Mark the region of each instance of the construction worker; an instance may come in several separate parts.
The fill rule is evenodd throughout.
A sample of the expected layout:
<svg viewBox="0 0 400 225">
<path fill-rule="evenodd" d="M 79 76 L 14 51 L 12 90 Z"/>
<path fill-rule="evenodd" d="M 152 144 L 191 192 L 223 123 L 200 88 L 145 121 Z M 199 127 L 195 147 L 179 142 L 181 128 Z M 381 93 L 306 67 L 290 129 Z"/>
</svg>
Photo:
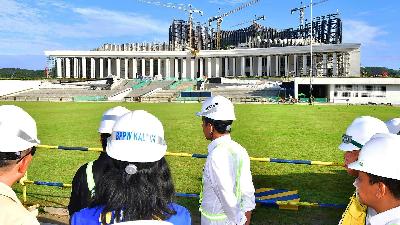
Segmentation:
<svg viewBox="0 0 400 225">
<path fill-rule="evenodd" d="M 240 225 L 245 224 L 250 224 L 251 212 L 255 207 L 254 187 L 252 181 L 252 177 L 250 169 L 250 161 L 247 151 L 240 145 L 231 139 L 230 134 L 232 123 L 236 119 L 232 102 L 223 96 L 216 96 L 206 99 L 202 105 L 202 110 L 195 115 L 202 117 L 202 123 L 203 133 L 206 139 L 212 141 L 208 146 L 208 156 L 205 164 L 203 173 L 202 190 L 200 198 L 201 225 L 212 224 L 236 224 Z"/>
<path fill-rule="evenodd" d="M 127 113 L 118 119 L 112 129 L 112 134 L 107 143 L 106 152 L 111 159 L 111 167 L 103 176 L 95 187 L 95 195 L 90 208 L 85 208 L 74 214 L 71 220 L 71 225 L 95 225 L 115 223 L 140 220 L 147 220 L 164 221 L 169 222 L 175 225 L 191 225 L 191 219 L 189 211 L 185 208 L 173 202 L 175 192 L 172 177 L 165 156 L 167 147 L 164 137 L 164 130 L 160 121 L 154 115 L 142 110 L 137 110 Z"/>
<path fill-rule="evenodd" d="M 375 210 L 377 214 L 370 218 L 370 225 L 396 225 L 400 224 L 400 166 L 399 162 L 400 156 L 400 136 L 393 134 L 376 134 L 364 145 L 360 152 L 359 159 L 355 162 L 351 163 L 348 167 L 358 171 L 358 177 L 355 182 L 357 195 L 360 202 Z"/>
<path fill-rule="evenodd" d="M 28 211 L 22 204 L 17 197 L 11 186 L 23 177 L 28 169 L 37 146 L 40 142 L 37 136 L 37 129 L 35 120 L 26 112 L 22 109 L 16 106 L 10 105 L 2 105 L 0 108 L 0 225 L 40 225 L 36 218 L 37 214 L 37 210 L 33 212 Z"/>
<path fill-rule="evenodd" d="M 368 116 L 362 116 L 355 119 L 350 125 L 347 129 L 346 132 L 342 137 L 342 143 L 339 145 L 339 149 L 345 152 L 344 155 L 344 161 L 345 167 L 349 175 L 357 177 L 359 172 L 348 168 L 348 164 L 355 162 L 358 158 L 360 150 L 363 146 L 374 134 L 379 133 L 389 133 L 389 132 L 384 122 L 376 118 Z M 355 194 L 353 194 L 339 224 L 346 225 L 369 225 L 369 218 L 377 213 L 372 209 L 367 207 L 359 202 Z"/>
<path fill-rule="evenodd" d="M 112 128 L 118 118 L 127 113 L 131 111 L 124 107 L 118 106 L 108 110 L 103 114 L 98 131 L 100 135 L 100 140 L 102 145 L 103 151 L 96 160 L 85 164 L 80 167 L 75 174 L 72 184 L 72 189 L 69 203 L 68 208 L 70 216 L 74 213 L 84 208 L 89 206 L 91 200 L 94 194 L 94 188 L 96 184 L 104 173 L 108 169 L 110 160 L 109 156 L 105 153 L 107 142 L 107 138 L 111 136 Z"/>
<path fill-rule="evenodd" d="M 400 118 L 393 118 L 393 119 L 386 121 L 386 124 L 389 130 L 389 132 L 395 134 L 400 135 Z"/>
</svg>

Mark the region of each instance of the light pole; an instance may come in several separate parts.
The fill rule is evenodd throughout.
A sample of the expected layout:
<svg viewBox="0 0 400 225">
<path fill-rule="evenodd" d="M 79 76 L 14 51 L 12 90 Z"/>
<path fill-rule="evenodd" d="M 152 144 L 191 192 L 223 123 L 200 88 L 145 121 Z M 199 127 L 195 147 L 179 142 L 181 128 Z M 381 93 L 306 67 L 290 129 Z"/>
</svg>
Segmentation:
<svg viewBox="0 0 400 225">
<path fill-rule="evenodd" d="M 312 0 L 310 0 L 310 11 L 311 16 L 310 20 L 311 25 L 310 40 L 310 75 L 309 96 L 310 94 L 309 100 L 309 104 L 312 105 L 313 103 L 313 97 L 312 93 L 313 89 L 312 85 L 313 67 L 313 50 L 312 46 L 313 38 L 313 18 L 312 13 L 313 5 Z"/>
</svg>

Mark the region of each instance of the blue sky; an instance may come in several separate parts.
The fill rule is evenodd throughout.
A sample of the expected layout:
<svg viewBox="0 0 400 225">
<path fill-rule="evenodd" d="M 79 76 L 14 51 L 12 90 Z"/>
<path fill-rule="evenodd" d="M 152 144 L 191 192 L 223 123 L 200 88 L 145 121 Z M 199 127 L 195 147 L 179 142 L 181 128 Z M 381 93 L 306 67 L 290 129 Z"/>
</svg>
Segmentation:
<svg viewBox="0 0 400 225">
<path fill-rule="evenodd" d="M 6 0 L 0 0 L 0 68 L 7 67 L 16 67 L 34 69 L 43 69 L 46 65 L 44 50 L 89 50 L 97 47 L 105 43 L 119 43 L 153 41 L 168 41 L 168 27 L 173 19 L 187 19 L 185 12 L 175 9 L 165 8 L 141 2 L 137 0 Z M 313 16 L 329 14 L 339 10 L 343 23 L 343 37 L 345 43 L 361 43 L 361 66 L 384 66 L 395 69 L 400 69 L 400 32 L 397 13 L 400 8 L 400 1 L 394 0 L 329 0 L 313 7 Z M 223 29 L 228 29 L 241 22 L 251 20 L 254 16 L 265 15 L 267 20 L 260 22 L 265 26 L 281 29 L 298 26 L 299 14 L 290 15 L 290 9 L 300 6 L 300 1 L 286 0 L 261 0 L 256 4 L 225 18 L 222 25 Z M 218 15 L 218 8 L 223 13 L 248 1 L 241 0 L 154 0 L 166 3 L 191 4 L 195 7 L 204 11 L 204 16 L 196 16 L 195 20 L 204 22 L 209 17 Z M 306 9 L 306 17 L 310 18 L 310 10 Z"/>
</svg>

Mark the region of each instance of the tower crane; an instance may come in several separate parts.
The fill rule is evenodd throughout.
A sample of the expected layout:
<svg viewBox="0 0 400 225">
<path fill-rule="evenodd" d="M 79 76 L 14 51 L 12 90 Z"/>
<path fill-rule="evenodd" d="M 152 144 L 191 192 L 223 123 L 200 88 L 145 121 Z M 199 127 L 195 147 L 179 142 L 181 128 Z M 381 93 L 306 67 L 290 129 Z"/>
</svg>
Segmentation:
<svg viewBox="0 0 400 225">
<path fill-rule="evenodd" d="M 199 10 L 200 9 L 193 8 L 191 4 L 186 5 L 184 4 L 164 3 L 157 1 L 139 0 L 137 1 L 141 2 L 158 6 L 176 9 L 184 11 L 186 11 L 189 15 L 188 24 L 189 22 L 189 39 L 187 43 L 190 49 L 192 46 L 192 38 L 193 20 L 193 14 L 196 13 L 200 15 L 201 16 L 203 15 L 203 11 Z"/>
<path fill-rule="evenodd" d="M 252 20 L 247 21 L 237 24 L 233 26 L 231 26 L 231 28 L 239 26 L 252 22 L 253 24 L 257 22 L 255 21 L 264 20 L 265 20 L 265 16 L 264 15 L 262 16 L 257 17 L 255 14 L 255 18 Z"/>
<path fill-rule="evenodd" d="M 221 24 L 223 20 L 223 18 L 239 11 L 260 1 L 261 0 L 252 0 L 238 7 L 223 14 L 209 18 L 208 21 L 210 27 L 211 25 L 211 23 L 215 21 L 216 21 L 217 25 L 217 29 L 216 46 L 217 50 L 219 50 L 221 46 L 220 47 L 221 35 Z"/>
<path fill-rule="evenodd" d="M 291 9 L 291 14 L 292 14 L 297 11 L 299 11 L 300 17 L 299 15 L 300 25 L 304 25 L 304 10 L 312 5 L 313 6 L 317 5 L 324 2 L 329 1 L 327 0 L 321 0 L 318 2 L 312 3 L 307 5 L 303 5 L 303 2 L 300 3 L 300 7 Z"/>
</svg>

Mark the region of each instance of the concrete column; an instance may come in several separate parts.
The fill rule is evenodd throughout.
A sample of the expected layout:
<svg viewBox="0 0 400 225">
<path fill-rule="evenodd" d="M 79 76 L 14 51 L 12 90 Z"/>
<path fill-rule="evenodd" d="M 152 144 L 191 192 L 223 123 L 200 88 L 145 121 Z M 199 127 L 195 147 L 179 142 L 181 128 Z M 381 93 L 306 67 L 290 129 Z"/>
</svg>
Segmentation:
<svg viewBox="0 0 400 225">
<path fill-rule="evenodd" d="M 140 75 L 145 76 L 146 75 L 145 71 L 146 73 L 146 59 L 144 58 L 142 58 L 141 61 L 142 73 L 141 71 L 142 74 Z"/>
<path fill-rule="evenodd" d="M 82 78 L 86 78 L 86 57 L 82 57 L 81 61 L 82 59 Z"/>
<path fill-rule="evenodd" d="M 132 60 L 132 75 L 133 73 L 132 77 L 134 78 L 138 78 L 137 73 L 138 73 L 137 68 L 137 60 L 138 59 L 134 58 Z"/>
<path fill-rule="evenodd" d="M 203 58 L 199 58 L 199 62 L 200 66 L 199 64 L 200 70 L 199 69 L 200 78 L 203 78 L 204 74 L 204 59 Z"/>
<path fill-rule="evenodd" d="M 162 74 L 163 74 L 161 70 L 162 68 L 161 66 L 162 62 L 162 61 L 159 57 L 157 65 L 157 75 L 160 75 L 162 78 Z"/>
<path fill-rule="evenodd" d="M 286 54 L 284 57 L 285 62 L 284 60 L 285 64 L 285 76 L 288 77 L 289 73 L 288 57 Z"/>
<path fill-rule="evenodd" d="M 169 71 L 170 75 L 169 73 L 169 78 L 173 78 L 174 76 L 174 66 L 175 60 L 173 59 L 169 59 Z"/>
<path fill-rule="evenodd" d="M 245 57 L 241 57 L 241 74 L 239 75 L 244 76 L 245 74 Z"/>
<path fill-rule="evenodd" d="M 236 59 L 234 56 L 232 59 L 232 76 L 236 76 Z"/>
<path fill-rule="evenodd" d="M 70 78 L 71 73 L 70 70 L 70 58 L 65 58 L 65 62 L 66 72 L 66 78 Z"/>
<path fill-rule="evenodd" d="M 91 58 L 91 78 L 95 78 L 95 59 L 93 58 Z"/>
<path fill-rule="evenodd" d="M 303 55 L 303 74 L 304 76 L 308 76 L 307 69 L 307 55 Z"/>
<path fill-rule="evenodd" d="M 187 77 L 187 58 L 183 58 L 182 61 L 182 68 L 181 79 L 186 79 Z"/>
<path fill-rule="evenodd" d="M 322 62 L 323 66 L 322 64 L 323 70 L 323 76 L 326 77 L 327 75 L 327 54 L 323 54 L 323 64 Z"/>
<path fill-rule="evenodd" d="M 267 76 L 270 77 L 271 75 L 271 56 L 267 56 Z"/>
<path fill-rule="evenodd" d="M 191 58 L 190 61 L 190 76 L 191 80 L 194 80 L 195 78 L 195 71 L 196 73 L 195 66 L 195 58 Z"/>
<path fill-rule="evenodd" d="M 78 78 L 78 60 L 77 58 L 73 58 L 73 76 L 74 78 Z"/>
<path fill-rule="evenodd" d="M 337 57 L 337 53 L 333 53 L 333 76 L 336 77 L 338 76 L 338 68 Z"/>
<path fill-rule="evenodd" d="M 152 57 L 150 60 L 150 64 L 149 73 L 150 77 L 154 77 L 154 60 Z"/>
<path fill-rule="evenodd" d="M 225 77 L 229 76 L 229 58 L 227 57 L 225 57 Z"/>
<path fill-rule="evenodd" d="M 125 57 L 124 62 L 125 75 L 124 78 L 127 79 L 128 79 L 128 74 L 129 70 L 128 63 L 128 59 L 126 58 Z"/>
<path fill-rule="evenodd" d="M 108 69 L 107 67 L 108 72 L 107 70 L 107 76 L 110 76 L 111 74 L 111 66 L 112 66 L 111 62 L 111 58 L 108 58 L 107 65 L 108 63 Z"/>
<path fill-rule="evenodd" d="M 258 69 L 257 76 L 261 77 L 262 75 L 262 57 L 258 57 L 258 65 L 257 63 Z"/>
<path fill-rule="evenodd" d="M 297 84 L 296 79 L 294 79 L 294 98 L 297 99 L 298 99 L 298 82 Z"/>
<path fill-rule="evenodd" d="M 62 60 L 61 58 L 57 58 L 56 60 L 57 72 L 57 78 L 62 78 Z"/>
<path fill-rule="evenodd" d="M 168 78 L 171 76 L 171 65 L 170 65 L 171 63 L 169 58 L 168 57 L 165 61 L 165 77 Z"/>
<path fill-rule="evenodd" d="M 102 58 L 100 58 L 99 61 L 100 62 L 99 71 L 100 75 L 99 73 L 100 78 L 104 78 L 104 59 Z"/>
<path fill-rule="evenodd" d="M 215 70 L 216 76 L 214 77 L 221 77 L 221 58 L 215 58 L 215 60 L 216 72 Z"/>
<path fill-rule="evenodd" d="M 292 56 L 295 58 L 293 58 L 294 62 L 294 77 L 297 77 L 298 76 L 297 69 L 297 55 Z"/>
<path fill-rule="evenodd" d="M 120 58 L 116 58 L 116 76 L 119 78 L 121 78 L 121 69 L 120 60 L 121 62 Z"/>
<path fill-rule="evenodd" d="M 175 57 L 174 64 L 174 77 L 175 79 L 179 79 L 179 60 L 176 58 Z"/>
<path fill-rule="evenodd" d="M 253 57 L 249 57 L 250 66 L 249 71 L 251 77 L 254 76 L 253 65 Z"/>
<path fill-rule="evenodd" d="M 212 58 L 207 58 L 207 68 L 208 72 L 207 73 L 207 77 L 210 78 L 212 77 Z"/>
<path fill-rule="evenodd" d="M 275 66 L 276 64 L 276 68 L 275 72 L 276 72 L 275 76 L 280 76 L 280 56 L 278 55 L 274 57 L 276 58 L 276 63 Z"/>
</svg>

